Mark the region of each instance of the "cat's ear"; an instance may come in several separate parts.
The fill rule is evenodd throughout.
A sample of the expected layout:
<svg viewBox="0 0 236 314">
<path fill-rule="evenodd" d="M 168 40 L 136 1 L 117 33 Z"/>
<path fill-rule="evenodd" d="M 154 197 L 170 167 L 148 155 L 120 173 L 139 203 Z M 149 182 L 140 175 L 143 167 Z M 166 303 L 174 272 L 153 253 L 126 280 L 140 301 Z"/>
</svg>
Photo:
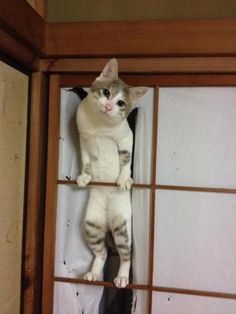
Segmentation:
<svg viewBox="0 0 236 314">
<path fill-rule="evenodd" d="M 106 80 L 117 80 L 118 78 L 118 63 L 116 59 L 114 58 L 108 62 L 101 73 L 99 77 L 96 78 L 96 80 L 101 80 L 99 81 Z"/>
<path fill-rule="evenodd" d="M 139 99 L 140 98 L 148 91 L 148 87 L 130 87 L 129 90 L 129 94 L 133 103 L 136 103 Z"/>
</svg>

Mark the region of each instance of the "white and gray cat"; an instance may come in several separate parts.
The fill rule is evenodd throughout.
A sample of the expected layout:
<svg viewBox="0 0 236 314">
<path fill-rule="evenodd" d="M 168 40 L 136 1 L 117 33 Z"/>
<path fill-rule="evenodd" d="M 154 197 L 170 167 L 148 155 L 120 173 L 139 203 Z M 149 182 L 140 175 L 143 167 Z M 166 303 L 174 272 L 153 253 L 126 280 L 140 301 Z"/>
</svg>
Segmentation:
<svg viewBox="0 0 236 314">
<path fill-rule="evenodd" d="M 110 231 L 113 236 L 116 247 L 120 257 L 120 266 L 117 276 L 114 280 L 115 285 L 119 288 L 125 288 L 129 282 L 129 274 L 131 259 L 131 219 L 132 215 L 130 190 L 132 183 L 130 167 L 131 163 L 133 140 L 133 135 L 126 118 L 132 110 L 136 101 L 146 93 L 147 87 L 130 87 L 118 78 L 118 64 L 115 58 L 108 62 L 100 75 L 92 84 L 87 96 L 80 104 L 77 111 L 77 124 L 80 135 L 80 140 L 82 164 L 82 173 L 77 177 L 77 182 L 80 187 L 86 186 L 91 180 L 103 182 L 116 182 L 118 186 L 92 186 L 90 190 L 85 219 L 85 235 L 87 242 L 95 257 L 92 266 L 91 271 L 85 274 L 84 278 L 89 281 L 94 281 L 100 278 L 107 255 L 107 249 L 105 245 L 105 236 Z"/>
</svg>

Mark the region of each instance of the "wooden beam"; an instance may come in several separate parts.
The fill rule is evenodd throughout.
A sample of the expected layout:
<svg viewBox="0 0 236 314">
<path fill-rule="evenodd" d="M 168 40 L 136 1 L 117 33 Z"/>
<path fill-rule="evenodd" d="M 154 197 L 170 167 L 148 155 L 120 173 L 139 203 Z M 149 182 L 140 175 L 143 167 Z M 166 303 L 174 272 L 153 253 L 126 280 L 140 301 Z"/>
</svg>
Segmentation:
<svg viewBox="0 0 236 314">
<path fill-rule="evenodd" d="M 127 57 L 188 56 L 236 56 L 236 20 L 188 20 L 184 21 L 175 21 L 121 22 L 94 22 L 64 23 L 48 24 L 46 43 L 46 51 L 48 56 L 57 57 Z"/>
<path fill-rule="evenodd" d="M 133 86 L 140 86 L 144 85 L 149 86 L 170 87 L 174 87 L 201 86 L 236 86 L 236 74 L 204 74 L 206 75 L 198 74 L 181 74 L 147 74 L 149 75 L 141 74 L 143 75 L 137 74 L 121 74 L 120 76 L 128 85 Z M 96 77 L 94 74 L 77 75 L 71 74 L 65 74 L 60 76 L 60 87 L 85 86 L 90 86 L 93 81 Z"/>
<path fill-rule="evenodd" d="M 0 0 L 0 28 L 13 37 L 15 41 L 23 45 L 27 48 L 31 50 L 39 56 L 44 56 L 44 50 L 46 34 L 46 22 L 42 18 L 26 1 L 12 0 Z"/>
<path fill-rule="evenodd" d="M 13 62 L 13 64 L 15 60 L 20 66 L 28 69 L 34 71 L 39 69 L 39 58 L 31 50 L 20 43 L 10 35 L 4 31 L 0 29 L 0 52 L 9 59 L 10 58 Z"/>
<path fill-rule="evenodd" d="M 123 73 L 173 73 L 236 73 L 236 57 L 178 57 L 168 58 L 163 57 L 163 58 L 118 58 L 119 66 L 119 72 Z M 91 68 L 93 72 L 100 72 L 109 59 L 107 58 L 58 58 L 53 59 L 44 59 L 40 60 L 40 69 L 45 72 L 62 73 L 91 73 Z"/>
<path fill-rule="evenodd" d="M 149 70 L 160 73 L 169 73 L 172 65 L 174 72 L 196 72 L 200 73 L 211 72 L 217 73 L 217 71 L 231 73 L 235 72 L 235 63 L 232 57 L 236 57 L 236 20 L 210 20 L 162 21 L 118 22 L 92 22 L 70 23 L 47 23 L 26 1 L 10 0 L 1 0 L 0 5 L 0 27 L 2 32 L 9 36 L 8 41 L 12 41 L 9 49 L 3 36 L 0 40 L 0 51 L 12 55 L 20 63 L 33 58 L 32 53 L 39 57 L 64 59 L 44 62 L 44 67 L 51 67 L 50 70 L 56 72 L 65 69 L 75 72 L 82 65 L 81 61 L 70 60 L 73 58 L 120 57 L 123 69 L 129 71 L 131 61 L 131 68 L 140 72 Z M 135 64 L 135 60 L 125 60 L 125 58 L 147 58 L 145 62 Z M 214 56 L 219 58 L 208 62 L 200 57 Z M 88 59 L 83 61 L 82 72 L 85 67 L 85 61 L 88 65 L 92 63 Z M 42 14 L 45 10 L 45 6 L 40 9 Z M 102 59 L 95 62 L 101 65 Z M 227 61 L 219 57 L 228 57 Z M 192 57 L 189 59 L 181 59 L 184 57 Z M 154 59 L 161 56 L 163 59 Z M 39 3 L 46 3 L 40 0 Z"/>
</svg>

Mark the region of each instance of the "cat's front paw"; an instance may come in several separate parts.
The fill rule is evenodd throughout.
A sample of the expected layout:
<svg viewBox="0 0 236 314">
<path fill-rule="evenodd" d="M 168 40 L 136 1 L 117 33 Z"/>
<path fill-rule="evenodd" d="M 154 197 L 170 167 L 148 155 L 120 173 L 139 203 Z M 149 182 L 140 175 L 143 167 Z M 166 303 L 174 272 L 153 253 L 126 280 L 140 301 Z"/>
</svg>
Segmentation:
<svg viewBox="0 0 236 314">
<path fill-rule="evenodd" d="M 125 288 L 129 283 L 129 279 L 127 277 L 123 277 L 117 276 L 114 280 L 115 286 L 120 289 L 121 288 Z"/>
<path fill-rule="evenodd" d="M 77 183 L 79 187 L 83 187 L 87 186 L 87 185 L 91 180 L 92 179 L 91 175 L 85 174 L 81 174 L 83 175 L 79 175 L 76 180 Z"/>
<path fill-rule="evenodd" d="M 87 272 L 84 276 L 84 280 L 91 281 L 89 282 L 93 281 L 96 281 L 98 279 L 98 275 L 92 272 Z"/>
<path fill-rule="evenodd" d="M 131 177 L 130 176 L 125 174 L 121 174 L 118 179 L 117 184 L 120 188 L 122 191 L 129 190 L 131 189 L 133 181 Z"/>
</svg>

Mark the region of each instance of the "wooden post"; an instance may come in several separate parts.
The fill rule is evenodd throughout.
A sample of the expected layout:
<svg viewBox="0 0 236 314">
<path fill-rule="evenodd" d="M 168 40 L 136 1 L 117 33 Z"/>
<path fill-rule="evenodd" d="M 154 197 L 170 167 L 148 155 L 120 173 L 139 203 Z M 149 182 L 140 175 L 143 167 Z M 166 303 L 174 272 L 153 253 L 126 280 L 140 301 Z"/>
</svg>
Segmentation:
<svg viewBox="0 0 236 314">
<path fill-rule="evenodd" d="M 24 252 L 23 261 L 22 306 L 22 313 L 26 314 L 35 313 L 40 313 L 41 300 L 40 297 L 42 270 L 42 261 L 43 247 L 42 243 L 43 233 L 43 218 L 44 220 L 43 206 L 45 179 L 45 173 L 46 169 L 45 164 L 46 138 L 47 137 L 45 133 L 47 120 L 46 118 L 47 112 L 47 101 L 46 97 L 47 93 L 47 81 L 45 76 L 40 72 L 32 74 L 31 81 L 31 90 L 28 133 L 28 163 L 26 179 L 26 208 L 24 226 Z"/>
</svg>

